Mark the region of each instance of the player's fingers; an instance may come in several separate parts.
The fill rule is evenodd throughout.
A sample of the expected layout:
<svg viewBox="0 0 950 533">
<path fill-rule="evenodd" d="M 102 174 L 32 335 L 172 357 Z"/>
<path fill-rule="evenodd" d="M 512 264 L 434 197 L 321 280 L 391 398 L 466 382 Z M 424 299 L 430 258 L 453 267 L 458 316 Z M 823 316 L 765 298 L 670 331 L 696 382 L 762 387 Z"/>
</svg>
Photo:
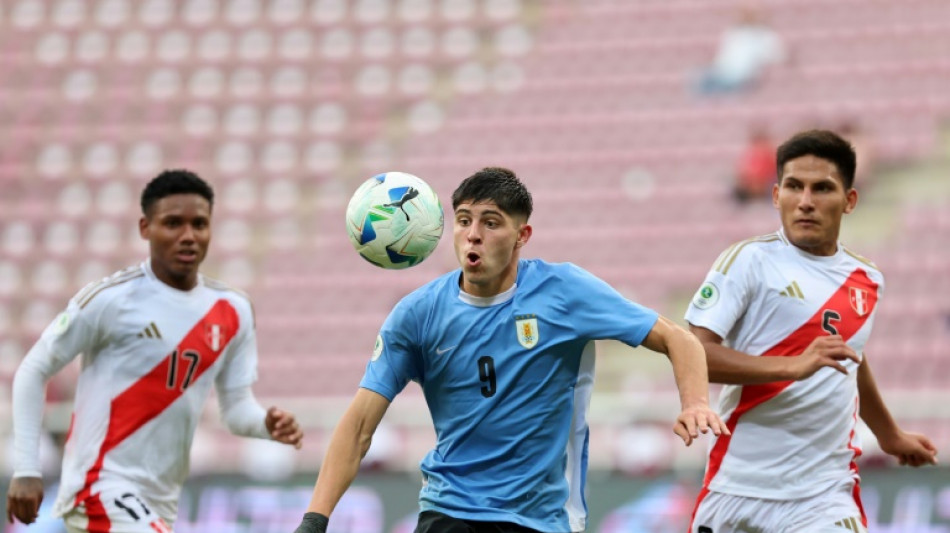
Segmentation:
<svg viewBox="0 0 950 533">
<path fill-rule="evenodd" d="M 828 359 L 824 361 L 825 366 L 833 368 L 839 372 L 846 375 L 848 374 L 848 370 L 840 363 L 832 359 Z"/>
<path fill-rule="evenodd" d="M 716 436 L 725 435 L 729 435 L 731 434 L 726 426 L 719 417 L 718 415 L 713 415 L 712 423 L 711 426 Z"/>
<path fill-rule="evenodd" d="M 701 433 L 705 434 L 710 430 L 709 421 L 706 413 L 700 412 L 695 418 L 697 430 Z"/>
<path fill-rule="evenodd" d="M 687 429 L 682 423 L 678 421 L 674 426 L 674 433 L 682 439 L 686 446 L 688 446 L 691 444 L 692 440 Z"/>
</svg>

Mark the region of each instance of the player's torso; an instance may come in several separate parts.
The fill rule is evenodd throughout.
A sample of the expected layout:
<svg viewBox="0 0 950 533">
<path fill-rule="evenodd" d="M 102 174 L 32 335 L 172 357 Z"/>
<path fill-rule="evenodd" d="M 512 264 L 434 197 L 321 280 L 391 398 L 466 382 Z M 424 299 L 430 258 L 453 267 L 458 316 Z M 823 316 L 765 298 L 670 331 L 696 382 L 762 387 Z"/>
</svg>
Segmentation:
<svg viewBox="0 0 950 533">
<path fill-rule="evenodd" d="M 567 310 L 557 301 L 520 286 L 510 300 L 496 305 L 475 307 L 456 298 L 435 309 L 424 335 L 423 356 L 423 387 L 430 399 L 430 404 L 436 424 L 461 417 L 482 424 L 484 438 L 508 439 L 513 434 L 523 434 L 526 427 L 535 427 L 539 415 L 563 418 L 569 411 L 562 410 L 577 380 L 581 356 L 585 343 L 573 337 Z M 543 405 L 546 412 L 538 413 L 537 405 Z"/>
<path fill-rule="evenodd" d="M 73 426 L 67 445 L 65 468 L 81 478 L 89 479 L 135 481 L 170 490 L 177 490 L 176 485 L 187 472 L 188 451 L 203 404 L 227 354 L 227 347 L 242 326 L 235 304 L 219 291 L 204 288 L 180 294 L 145 276 L 114 287 L 93 298 L 108 298 L 108 309 L 104 311 L 105 323 L 100 324 L 101 340 L 97 350 L 83 354 L 75 401 Z"/>
<path fill-rule="evenodd" d="M 726 385 L 720 395 L 720 411 L 724 418 L 737 420 L 722 466 L 712 485 L 715 490 L 757 497 L 798 497 L 819 489 L 848 472 L 849 465 L 859 445 L 854 433 L 857 416 L 857 363 L 849 360 L 841 362 L 848 371 L 846 375 L 831 368 L 823 368 L 805 380 L 744 386 Z M 830 258 L 805 256 L 791 245 L 776 241 L 762 245 L 747 275 L 754 276 L 747 309 L 726 339 L 733 348 L 760 357 L 796 356 L 804 352 L 814 339 L 826 335 L 840 335 L 860 358 L 869 336 L 883 278 L 875 268 L 844 252 Z M 774 494 L 767 493 L 770 487 L 783 487 Z"/>
</svg>

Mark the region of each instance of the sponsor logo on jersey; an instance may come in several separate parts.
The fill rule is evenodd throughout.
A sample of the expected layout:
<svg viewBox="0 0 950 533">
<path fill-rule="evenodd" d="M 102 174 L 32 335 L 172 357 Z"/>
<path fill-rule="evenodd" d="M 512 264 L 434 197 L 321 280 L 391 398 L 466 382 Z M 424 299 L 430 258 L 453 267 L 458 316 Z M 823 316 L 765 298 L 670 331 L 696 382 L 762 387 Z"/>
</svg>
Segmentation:
<svg viewBox="0 0 950 533">
<path fill-rule="evenodd" d="M 519 343 L 524 347 L 528 349 L 532 348 L 539 342 L 539 330 L 536 315 L 532 314 L 515 316 L 517 334 Z"/>
<path fill-rule="evenodd" d="M 719 299 L 719 291 L 715 284 L 707 281 L 696 293 L 692 301 L 693 305 L 700 309 L 708 309 L 717 303 Z"/>
<path fill-rule="evenodd" d="M 782 296 L 796 298 L 804 300 L 804 296 L 801 290 L 796 281 L 792 281 L 780 294 Z"/>
<path fill-rule="evenodd" d="M 853 287 L 849 287 L 850 301 L 852 309 L 856 312 L 859 317 L 865 316 L 870 310 L 868 291 L 863 289 Z"/>
<path fill-rule="evenodd" d="M 372 355 L 371 361 L 376 361 L 381 355 L 383 351 L 384 347 L 384 343 L 381 335 L 377 335 Z"/>
<path fill-rule="evenodd" d="M 157 326 L 154 322 L 150 322 L 148 326 L 144 328 L 144 330 L 135 335 L 139 338 L 153 338 L 162 339 L 162 336 Z"/>
</svg>

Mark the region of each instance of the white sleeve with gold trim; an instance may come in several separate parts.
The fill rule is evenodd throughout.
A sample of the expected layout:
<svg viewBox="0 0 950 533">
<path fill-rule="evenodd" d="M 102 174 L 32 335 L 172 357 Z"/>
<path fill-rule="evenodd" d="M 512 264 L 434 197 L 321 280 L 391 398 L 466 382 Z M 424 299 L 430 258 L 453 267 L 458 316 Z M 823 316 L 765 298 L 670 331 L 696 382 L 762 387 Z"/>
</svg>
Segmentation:
<svg viewBox="0 0 950 533">
<path fill-rule="evenodd" d="M 753 291 L 754 268 L 757 262 L 754 250 L 746 249 L 748 244 L 755 241 L 751 239 L 733 245 L 719 256 L 700 287 L 695 294 L 685 315 L 685 320 L 694 326 L 706 328 L 725 339 L 745 313 L 750 303 Z"/>
<path fill-rule="evenodd" d="M 81 291 L 69 303 L 65 311 L 59 314 L 45 330 L 21 363 L 14 378 L 13 389 L 14 477 L 40 477 L 39 441 L 42 428 L 42 418 L 45 401 L 45 383 L 82 352 L 92 357 L 101 337 L 99 325 L 106 297 L 94 302 L 82 299 L 85 291 Z"/>
</svg>

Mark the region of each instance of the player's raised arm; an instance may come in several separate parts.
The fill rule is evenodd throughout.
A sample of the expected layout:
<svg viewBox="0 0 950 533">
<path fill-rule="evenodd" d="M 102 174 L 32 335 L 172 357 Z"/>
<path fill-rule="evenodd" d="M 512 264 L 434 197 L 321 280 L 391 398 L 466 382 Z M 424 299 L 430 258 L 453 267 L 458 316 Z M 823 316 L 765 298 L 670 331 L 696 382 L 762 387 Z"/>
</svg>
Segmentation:
<svg viewBox="0 0 950 533">
<path fill-rule="evenodd" d="M 859 367 L 857 377 L 861 417 L 872 431 L 877 439 L 882 451 L 896 457 L 901 465 L 907 465 L 916 467 L 928 464 L 937 464 L 937 449 L 927 437 L 921 434 L 905 432 L 899 427 L 887 408 L 879 391 L 868 361 L 866 355 Z"/>
<path fill-rule="evenodd" d="M 801 355 L 796 356 L 780 357 L 756 357 L 722 345 L 723 339 L 716 333 L 706 328 L 691 325 L 690 330 L 700 341 L 705 349 L 710 381 L 714 383 L 748 385 L 784 381 L 796 381 L 808 378 L 823 367 L 830 367 L 844 374 L 849 373 L 841 361 L 849 359 L 860 364 L 860 359 L 839 335 L 820 336 L 813 340 Z"/>
<path fill-rule="evenodd" d="M 341 498 L 356 476 L 362 459 L 369 449 L 372 437 L 390 404 L 388 399 L 365 388 L 360 388 L 333 432 L 315 487 L 308 511 L 295 533 L 324 533 L 330 515 Z"/>
<path fill-rule="evenodd" d="M 674 427 L 674 432 L 683 439 L 688 447 L 700 433 L 705 433 L 711 429 L 715 435 L 728 434 L 728 430 L 717 414 L 708 405 L 708 381 L 705 355 L 702 346 L 693 335 L 667 318 L 660 316 L 642 344 L 649 349 L 667 354 L 673 366 L 674 375 L 680 396 L 682 410 Z"/>
</svg>

